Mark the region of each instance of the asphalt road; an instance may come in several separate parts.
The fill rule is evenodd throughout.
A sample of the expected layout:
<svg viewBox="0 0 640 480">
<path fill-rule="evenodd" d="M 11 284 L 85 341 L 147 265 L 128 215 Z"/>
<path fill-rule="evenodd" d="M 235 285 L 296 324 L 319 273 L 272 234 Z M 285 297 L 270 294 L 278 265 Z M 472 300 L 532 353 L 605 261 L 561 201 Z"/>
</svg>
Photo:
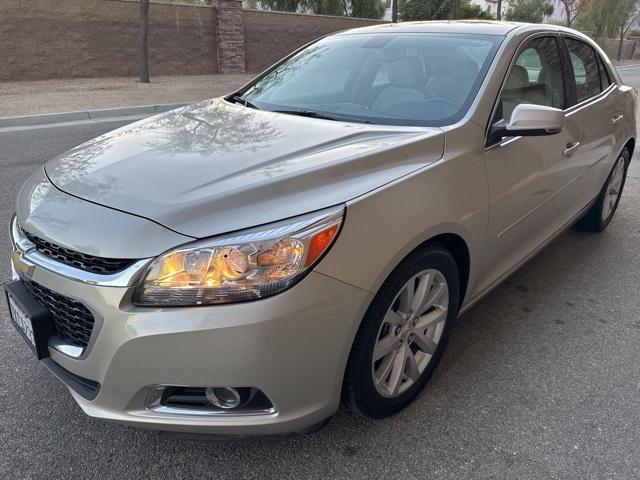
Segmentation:
<svg viewBox="0 0 640 480">
<path fill-rule="evenodd" d="M 25 479 L 74 478 L 293 478 L 422 478 L 461 479 L 468 478 L 569 479 L 640 478 L 640 247 L 640 167 L 634 159 L 620 208 L 608 231 L 597 236 L 568 231 L 459 320 L 444 358 L 428 387 L 413 405 L 392 419 L 368 422 L 341 409 L 326 428 L 311 436 L 253 441 L 208 442 L 164 440 L 157 433 L 96 421 L 84 416 L 65 389 L 34 358 L 10 325 L 4 301 L 0 305 L 0 477 Z M 117 123 L 0 133 L 0 224 L 6 225 L 13 211 L 16 192 L 29 173 L 51 157 L 114 127 Z M 0 234 L 1 281 L 8 281 L 8 239 Z M 624 71 L 625 77 L 640 86 L 640 69 Z"/>
</svg>

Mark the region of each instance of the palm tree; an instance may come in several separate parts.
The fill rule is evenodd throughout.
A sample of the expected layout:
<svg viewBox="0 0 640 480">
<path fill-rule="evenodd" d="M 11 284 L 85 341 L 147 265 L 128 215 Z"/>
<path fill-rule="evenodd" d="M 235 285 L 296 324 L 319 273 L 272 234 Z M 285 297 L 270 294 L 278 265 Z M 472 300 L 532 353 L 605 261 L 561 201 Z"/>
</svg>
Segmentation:
<svg viewBox="0 0 640 480">
<path fill-rule="evenodd" d="M 140 33 L 139 56 L 139 81 L 143 83 L 150 83 L 149 77 L 148 56 L 148 40 L 149 18 L 149 0 L 140 0 Z"/>
</svg>

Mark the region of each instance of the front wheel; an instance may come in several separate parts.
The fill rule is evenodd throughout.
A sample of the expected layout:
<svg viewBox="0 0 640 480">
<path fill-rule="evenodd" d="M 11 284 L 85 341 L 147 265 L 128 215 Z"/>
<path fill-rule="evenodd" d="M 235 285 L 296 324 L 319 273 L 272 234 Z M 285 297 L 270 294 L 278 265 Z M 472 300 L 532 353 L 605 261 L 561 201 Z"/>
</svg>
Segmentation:
<svg viewBox="0 0 640 480">
<path fill-rule="evenodd" d="M 626 178 L 630 157 L 629 151 L 626 148 L 619 156 L 612 169 L 594 204 L 586 214 L 580 219 L 576 225 L 579 229 L 588 231 L 601 232 L 609 225 L 618 207 L 620 201 Z"/>
<path fill-rule="evenodd" d="M 375 297 L 366 314 L 356 336 L 349 359 L 345 377 L 344 392 L 347 405 L 357 414 L 371 418 L 384 418 L 397 412 L 409 404 L 423 388 L 435 369 L 444 350 L 452 321 L 457 315 L 460 288 L 458 269 L 454 258 L 444 247 L 434 244 L 409 256 L 392 272 Z"/>
</svg>

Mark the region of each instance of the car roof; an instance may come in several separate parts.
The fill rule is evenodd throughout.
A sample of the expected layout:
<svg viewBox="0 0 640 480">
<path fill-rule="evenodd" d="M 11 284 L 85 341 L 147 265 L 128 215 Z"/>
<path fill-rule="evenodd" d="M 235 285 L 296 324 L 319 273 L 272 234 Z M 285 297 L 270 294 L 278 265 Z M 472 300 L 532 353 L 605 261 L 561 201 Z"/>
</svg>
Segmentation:
<svg viewBox="0 0 640 480">
<path fill-rule="evenodd" d="M 511 22 L 476 20 L 453 20 L 451 21 L 428 21 L 393 23 L 387 23 L 346 30 L 338 33 L 338 35 L 361 33 L 441 33 L 464 34 L 474 34 L 497 35 L 505 36 L 514 30 L 520 27 L 532 27 L 531 24 Z M 556 26 L 540 24 L 534 26 L 541 31 L 548 30 L 553 31 L 557 30 Z"/>
</svg>

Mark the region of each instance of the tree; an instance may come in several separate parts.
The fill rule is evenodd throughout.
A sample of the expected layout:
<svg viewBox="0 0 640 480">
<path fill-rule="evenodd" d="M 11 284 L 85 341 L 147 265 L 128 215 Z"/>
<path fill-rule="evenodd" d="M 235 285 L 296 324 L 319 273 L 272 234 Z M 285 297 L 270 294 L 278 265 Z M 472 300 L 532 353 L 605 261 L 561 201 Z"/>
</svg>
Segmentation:
<svg viewBox="0 0 640 480">
<path fill-rule="evenodd" d="M 487 11 L 482 9 L 479 5 L 470 3 L 469 1 L 463 1 L 460 7 L 459 13 L 460 14 L 453 18 L 462 19 L 467 19 L 490 20 L 494 20 L 494 17 Z"/>
<path fill-rule="evenodd" d="M 345 16 L 347 15 L 346 8 L 346 4 L 341 0 L 304 0 L 304 2 L 300 2 L 296 8 L 296 11 L 302 7 L 316 14 L 326 15 Z"/>
<path fill-rule="evenodd" d="M 301 6 L 302 0 L 249 0 L 248 4 L 251 8 L 278 11 L 283 11 L 294 12 L 298 11 L 300 4 Z"/>
<path fill-rule="evenodd" d="M 452 18 L 459 18 L 461 5 L 459 0 L 451 0 L 451 14 Z"/>
<path fill-rule="evenodd" d="M 616 0 L 614 3 L 609 0 L 591 0 L 590 7 L 578 20 L 575 25 L 582 30 L 588 31 L 596 38 L 602 38 L 606 37 L 619 39 L 618 52 L 618 60 L 620 60 L 623 52 L 624 40 L 632 27 L 637 24 L 640 17 L 640 0 Z"/>
<path fill-rule="evenodd" d="M 248 0 L 249 7 L 267 10 L 307 13 L 365 18 L 372 18 L 379 19 L 384 17 L 385 7 L 381 0 Z"/>
<path fill-rule="evenodd" d="M 477 5 L 471 4 L 471 0 L 399 0 L 399 11 L 402 21 L 425 20 L 468 19 L 494 19 L 490 14 Z"/>
<path fill-rule="evenodd" d="M 553 5 L 545 0 L 520 0 L 509 8 L 505 16 L 506 20 L 511 21 L 531 23 L 539 23 L 543 22 L 544 18 L 553 14 L 554 9 Z"/>
<path fill-rule="evenodd" d="M 497 0 L 497 3 L 496 18 L 499 21 L 503 20 L 502 19 L 502 0 Z"/>
<path fill-rule="evenodd" d="M 585 14 L 574 20 L 574 27 L 582 31 L 587 31 L 595 38 L 600 38 L 610 36 L 616 34 L 615 29 L 612 25 L 616 22 L 613 19 L 616 8 L 610 8 L 610 3 L 606 0 L 592 0 L 590 7 Z"/>
<path fill-rule="evenodd" d="M 625 37 L 626 37 L 627 33 L 631 27 L 637 24 L 640 17 L 640 0 L 621 0 L 622 5 L 619 6 L 619 16 L 617 17 L 619 32 L 619 44 L 617 58 L 618 62 L 622 59 L 622 55 Z"/>
<path fill-rule="evenodd" d="M 403 21 L 426 20 L 441 20 L 450 18 L 451 12 L 451 4 L 450 0 L 399 0 L 399 11 L 400 17 Z"/>
<path fill-rule="evenodd" d="M 590 3 L 590 0 L 559 0 L 560 4 L 564 7 L 566 19 L 566 26 L 570 28 L 572 25 L 576 17 L 585 11 L 588 7 Z"/>
<path fill-rule="evenodd" d="M 379 0 L 350 0 L 350 8 L 347 8 L 347 16 L 359 18 L 370 18 L 379 19 L 383 17 L 385 12 L 385 5 Z"/>
<path fill-rule="evenodd" d="M 149 0 L 140 0 L 140 27 L 139 50 L 139 81 L 143 83 L 150 83 L 148 61 L 148 40 L 149 18 Z"/>
</svg>

